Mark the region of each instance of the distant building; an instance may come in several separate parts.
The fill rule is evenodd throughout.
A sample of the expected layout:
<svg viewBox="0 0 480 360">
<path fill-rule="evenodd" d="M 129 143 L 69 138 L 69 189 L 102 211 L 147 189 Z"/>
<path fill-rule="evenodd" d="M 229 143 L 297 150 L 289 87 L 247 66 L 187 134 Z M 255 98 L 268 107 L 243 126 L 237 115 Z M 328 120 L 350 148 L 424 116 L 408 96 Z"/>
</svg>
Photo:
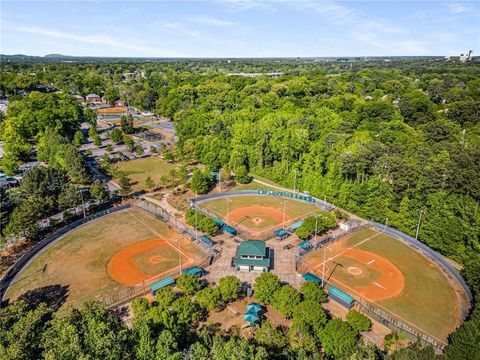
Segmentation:
<svg viewBox="0 0 480 360">
<path fill-rule="evenodd" d="M 234 265 L 237 271 L 252 272 L 265 272 L 269 271 L 271 264 L 271 260 L 270 249 L 266 246 L 264 241 L 258 240 L 249 240 L 241 243 L 237 248 L 234 260 Z"/>
<path fill-rule="evenodd" d="M 101 97 L 98 95 L 94 94 L 90 94 L 86 96 L 86 101 L 89 102 L 101 102 Z"/>
<path fill-rule="evenodd" d="M 74 95 L 74 96 L 78 102 L 83 103 L 85 102 L 85 98 L 79 95 Z"/>
<path fill-rule="evenodd" d="M 120 119 L 122 115 L 127 115 L 127 108 L 125 107 L 111 107 L 107 108 L 102 108 L 98 109 L 97 115 L 97 119 L 100 120 L 113 120 Z"/>
<path fill-rule="evenodd" d="M 461 54 L 459 58 L 459 61 L 463 63 L 467 63 L 466 62 L 471 60 L 471 55 L 473 51 L 471 50 L 469 50 L 468 54 Z"/>
<path fill-rule="evenodd" d="M 126 107 L 127 105 L 126 101 L 122 100 L 118 100 L 114 101 L 114 106 L 117 107 Z"/>
</svg>

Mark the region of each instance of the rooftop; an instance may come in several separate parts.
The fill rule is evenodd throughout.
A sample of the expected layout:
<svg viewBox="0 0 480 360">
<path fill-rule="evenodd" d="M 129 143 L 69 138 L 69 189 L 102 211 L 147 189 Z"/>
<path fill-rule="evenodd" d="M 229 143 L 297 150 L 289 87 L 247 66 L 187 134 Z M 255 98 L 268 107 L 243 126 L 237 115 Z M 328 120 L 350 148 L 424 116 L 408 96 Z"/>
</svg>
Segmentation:
<svg viewBox="0 0 480 360">
<path fill-rule="evenodd" d="M 266 246 L 264 241 L 260 240 L 249 240 L 241 243 L 237 250 L 237 254 L 241 256 L 242 255 L 257 256 L 266 256 Z"/>
</svg>

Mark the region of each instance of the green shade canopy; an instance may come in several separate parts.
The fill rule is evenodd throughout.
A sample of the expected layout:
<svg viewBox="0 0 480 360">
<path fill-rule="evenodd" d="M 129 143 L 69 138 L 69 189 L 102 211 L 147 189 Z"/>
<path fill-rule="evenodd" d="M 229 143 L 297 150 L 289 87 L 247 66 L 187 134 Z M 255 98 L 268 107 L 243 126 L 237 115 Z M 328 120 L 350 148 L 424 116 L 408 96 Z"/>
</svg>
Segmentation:
<svg viewBox="0 0 480 360">
<path fill-rule="evenodd" d="M 262 310 L 262 306 L 260 304 L 252 302 L 247 305 L 247 313 L 251 311 L 252 310 L 256 312 L 257 313 Z"/>
</svg>

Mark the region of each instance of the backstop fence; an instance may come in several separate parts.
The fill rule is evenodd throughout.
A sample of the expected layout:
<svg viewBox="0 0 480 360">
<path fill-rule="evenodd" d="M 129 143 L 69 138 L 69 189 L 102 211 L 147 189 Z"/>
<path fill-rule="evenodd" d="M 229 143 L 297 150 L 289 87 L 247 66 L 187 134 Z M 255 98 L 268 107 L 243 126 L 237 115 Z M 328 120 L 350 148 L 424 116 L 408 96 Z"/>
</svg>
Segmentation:
<svg viewBox="0 0 480 360">
<path fill-rule="evenodd" d="M 155 217 L 167 223 L 172 228 L 181 234 L 185 235 L 194 243 L 201 246 L 205 251 L 206 255 L 190 266 L 195 265 L 204 268 L 210 265 L 221 256 L 221 250 L 214 250 L 199 240 L 201 236 L 185 224 L 180 221 L 174 216 L 170 214 L 162 207 L 145 199 L 139 199 L 135 204 L 135 206 L 151 214 Z M 181 269 L 177 267 L 161 274 L 153 276 L 141 282 L 123 289 L 114 293 L 108 294 L 102 298 L 103 305 L 108 308 L 112 308 L 126 303 L 137 297 L 145 295 L 149 292 L 150 285 L 164 278 L 170 276 L 176 279 L 181 275 Z"/>
<path fill-rule="evenodd" d="M 103 216 L 131 207 L 132 206 L 129 204 L 106 209 L 75 221 L 63 227 L 49 235 L 36 244 L 21 257 L 5 274 L 0 283 L 0 302 L 2 302 L 7 289 L 14 280 L 15 278 L 26 265 L 44 251 L 55 241 L 70 231 L 86 223 Z"/>
<path fill-rule="evenodd" d="M 309 252 L 327 245 L 328 244 L 338 240 L 348 233 L 355 231 L 367 226 L 373 227 L 377 230 L 388 234 L 396 238 L 403 240 L 410 246 L 421 253 L 429 259 L 437 264 L 450 280 L 459 284 L 467 296 L 470 303 L 472 299 L 470 290 L 460 275 L 445 258 L 424 244 L 405 234 L 397 230 L 381 224 L 373 222 L 368 223 L 337 234 L 333 236 L 327 236 L 314 243 L 311 249 L 306 250 L 302 249 L 298 249 L 295 255 L 295 264 L 297 272 L 303 274 L 311 271 L 309 264 L 303 257 Z M 410 323 L 404 319 L 401 319 L 388 310 L 342 288 L 342 291 L 346 292 L 356 300 L 359 310 L 390 329 L 397 332 L 403 332 L 412 340 L 418 340 L 425 345 L 432 345 L 437 351 L 441 351 L 446 347 L 447 343 Z M 465 317 L 468 313 L 468 308 L 463 307 L 462 312 Z M 327 284 L 329 279 L 326 279 Z"/>
</svg>

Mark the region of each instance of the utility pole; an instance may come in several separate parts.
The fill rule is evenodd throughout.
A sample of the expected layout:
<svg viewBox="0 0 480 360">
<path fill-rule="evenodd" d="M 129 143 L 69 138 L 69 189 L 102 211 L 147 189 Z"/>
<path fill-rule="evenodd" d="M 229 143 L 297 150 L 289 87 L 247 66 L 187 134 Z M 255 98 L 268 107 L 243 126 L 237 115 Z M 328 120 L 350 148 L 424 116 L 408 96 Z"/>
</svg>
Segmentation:
<svg viewBox="0 0 480 360">
<path fill-rule="evenodd" d="M 422 212 L 424 211 L 420 210 L 419 215 L 419 219 L 418 221 L 416 233 L 415 240 L 418 240 L 419 231 L 422 217 Z"/>
<path fill-rule="evenodd" d="M 87 190 L 85 189 L 81 189 L 77 191 L 78 194 L 79 192 L 81 196 L 82 206 L 83 215 L 84 219 L 86 217 L 86 213 L 85 209 L 84 200 L 83 192 Z M 76 211 L 75 212 L 76 214 Z"/>
</svg>

